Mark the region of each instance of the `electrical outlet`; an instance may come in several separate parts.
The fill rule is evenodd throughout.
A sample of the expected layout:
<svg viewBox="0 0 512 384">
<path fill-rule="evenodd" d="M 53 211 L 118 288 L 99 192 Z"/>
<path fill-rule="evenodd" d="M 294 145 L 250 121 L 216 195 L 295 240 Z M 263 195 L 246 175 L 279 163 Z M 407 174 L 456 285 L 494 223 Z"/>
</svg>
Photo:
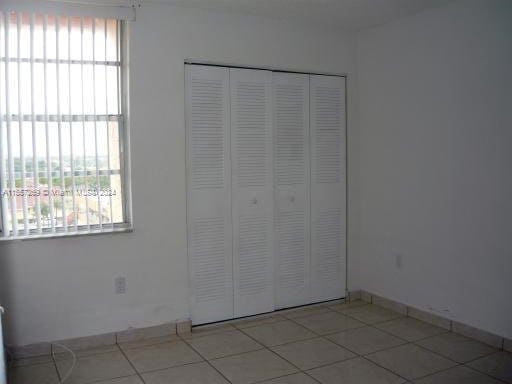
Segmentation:
<svg viewBox="0 0 512 384">
<path fill-rule="evenodd" d="M 126 279 L 123 275 L 123 277 L 117 277 L 114 282 L 115 288 L 115 293 L 118 294 L 125 294 L 126 292 Z"/>
<path fill-rule="evenodd" d="M 401 269 L 403 265 L 403 255 L 399 253 L 395 254 L 395 265 L 397 269 Z"/>
</svg>

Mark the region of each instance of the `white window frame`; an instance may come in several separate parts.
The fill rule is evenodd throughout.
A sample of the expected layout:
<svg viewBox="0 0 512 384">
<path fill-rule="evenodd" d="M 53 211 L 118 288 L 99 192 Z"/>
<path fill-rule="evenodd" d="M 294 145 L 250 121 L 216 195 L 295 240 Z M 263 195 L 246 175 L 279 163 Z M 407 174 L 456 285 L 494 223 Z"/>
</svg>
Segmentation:
<svg viewBox="0 0 512 384">
<path fill-rule="evenodd" d="M 9 228 L 9 233 L 5 233 L 4 217 L 7 220 L 7 215 L 3 212 L 4 204 L 0 202 L 0 242 L 52 238 L 96 235 L 101 234 L 133 232 L 133 226 L 131 180 L 129 100 L 128 41 L 129 21 L 134 21 L 134 9 L 127 10 L 123 7 L 108 7 L 110 12 L 97 12 L 105 7 L 94 8 L 94 12 L 89 12 L 92 8 L 76 6 L 65 7 L 61 8 L 56 8 L 52 15 L 60 16 L 62 8 L 67 12 L 63 15 L 73 17 L 92 15 L 91 17 L 104 19 L 115 18 L 116 12 L 120 12 L 124 16 L 117 19 L 119 26 L 118 31 L 119 57 L 120 65 L 118 90 L 119 104 L 119 117 L 113 120 L 118 122 L 119 148 L 123 222 L 116 223 L 77 225 L 72 225 L 73 230 L 57 227 L 52 228 L 30 229 L 28 235 L 24 229 L 16 235 L 12 235 L 13 230 Z M 33 3 L 21 1 L 22 8 L 12 10 L 19 12 L 35 12 L 27 10 L 26 5 L 32 7 Z M 46 120 L 43 114 L 43 120 L 40 120 L 41 116 L 36 116 L 35 121 L 53 121 L 49 114 Z M 46 9 L 43 6 L 41 14 L 47 14 L 54 8 Z M 88 120 L 85 114 L 85 121 L 101 121 L 96 114 L 96 119 Z M 5 18 L 6 11 L 2 5 L 0 10 Z M 60 122 L 65 122 L 70 120 L 61 119 L 67 114 L 61 114 Z M 125 15 L 133 15 L 133 18 L 125 17 Z M 73 117 L 78 115 L 69 115 L 73 122 Z M 105 118 L 111 120 L 106 114 Z M 20 62 L 26 61 L 20 58 Z M 68 60 L 62 60 L 67 64 Z M 0 113 L 5 114 L 6 110 Z M 74 8 L 78 12 L 73 12 Z M 73 63 L 73 59 L 68 61 Z"/>
</svg>

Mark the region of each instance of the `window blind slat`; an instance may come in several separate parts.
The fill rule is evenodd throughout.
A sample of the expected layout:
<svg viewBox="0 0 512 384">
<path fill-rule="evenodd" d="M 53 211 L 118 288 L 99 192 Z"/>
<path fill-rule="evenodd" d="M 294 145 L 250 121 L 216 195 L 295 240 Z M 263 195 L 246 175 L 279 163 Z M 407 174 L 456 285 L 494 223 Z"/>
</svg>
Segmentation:
<svg viewBox="0 0 512 384">
<path fill-rule="evenodd" d="M 84 20 L 82 16 L 80 19 L 80 29 L 81 51 L 81 80 L 81 108 L 82 114 L 83 152 L 83 164 L 84 170 L 87 170 L 86 151 L 85 145 L 86 141 L 85 114 L 84 101 L 84 66 L 83 62 L 84 58 Z M 85 212 L 87 227 L 89 231 L 91 227 L 90 225 L 89 206 L 88 199 L 85 199 L 86 213 Z M 86 190 L 88 190 L 88 178 L 86 175 L 84 178 L 84 182 Z"/>
<path fill-rule="evenodd" d="M 53 186 L 53 181 L 52 166 L 50 152 L 50 142 L 48 118 L 48 85 L 47 55 L 48 15 L 44 15 L 43 26 L 43 55 L 44 61 L 43 66 L 44 100 L 45 124 L 46 154 L 47 181 L 48 197 L 48 207 L 50 224 L 52 233 L 55 233 L 54 209 Z"/>
<path fill-rule="evenodd" d="M 34 187 L 39 186 L 39 164 L 37 160 L 37 141 L 38 133 L 36 129 L 35 111 L 34 68 L 34 38 L 35 18 L 35 14 L 31 14 L 30 19 L 30 58 L 31 90 L 31 113 L 32 135 L 33 166 L 34 176 Z M 39 195 L 35 197 L 35 211 L 37 230 L 38 234 L 42 233 L 41 212 L 41 199 Z"/>
<path fill-rule="evenodd" d="M 108 179 L 109 183 L 108 184 L 110 189 L 112 182 L 111 184 L 112 179 L 110 173 L 111 168 L 110 141 L 110 129 L 108 121 L 106 124 L 107 148 L 108 148 L 107 155 L 108 153 L 107 164 L 109 174 Z M 105 112 L 108 116 L 109 111 L 108 94 L 108 76 L 106 68 L 105 70 L 105 100 L 106 104 L 105 108 Z M 114 224 L 113 216 L 112 195 L 110 192 L 109 197 L 109 213 L 110 217 L 109 218 L 112 229 Z M 105 19 L 104 22 L 105 52 L 104 50 L 105 59 L 106 61 L 107 57 L 107 19 Z"/>
<path fill-rule="evenodd" d="M 4 121 L 0 121 L 0 188 L 0 192 L 6 191 L 6 172 L 4 152 Z M 6 197 L 2 195 L 0 198 L 0 204 L 1 202 L 0 210 L 1 218 L 2 222 L 0 223 L 2 231 L 2 236 L 6 238 L 9 234 L 10 230 L 8 227 L 8 218 L 7 214 L 8 206 L 8 201 Z M 0 25 L 0 32 L 5 35 L 5 26 L 7 22 L 6 16 L 2 13 L 0 13 L 1 22 Z M 0 89 L 0 114 L 2 113 L 1 108 L 2 108 L 2 104 L 1 100 L 4 92 Z M 2 83 L 3 79 L 0 78 L 0 84 Z"/>
<path fill-rule="evenodd" d="M 17 30 L 17 84 L 18 106 L 18 113 L 22 113 L 22 102 L 21 79 L 21 65 L 19 59 L 21 56 L 21 15 L 19 12 L 16 16 Z M 23 121 L 19 121 L 18 125 L 20 158 L 21 176 L 21 181 L 22 189 L 26 190 L 26 177 L 25 156 L 23 134 Z M 23 225 L 25 234 L 28 234 L 28 218 L 27 197 L 25 193 L 21 199 L 22 201 Z"/>
<path fill-rule="evenodd" d="M 56 57 L 57 61 L 56 66 L 56 84 L 57 106 L 57 113 L 58 119 L 57 123 L 58 127 L 58 146 L 59 164 L 61 187 L 61 192 L 65 192 L 64 165 L 63 159 L 62 136 L 62 126 L 61 109 L 60 86 L 60 58 L 61 60 L 60 51 L 60 24 L 59 17 L 56 17 L 55 20 L 56 42 Z M 67 227 L 66 206 L 65 201 L 64 194 L 61 193 L 61 209 L 63 226 L 66 233 L 67 231 Z"/>
<path fill-rule="evenodd" d="M 78 225 L 77 210 L 75 193 L 76 189 L 75 173 L 74 162 L 74 143 L 73 126 L 71 120 L 69 122 L 70 148 L 70 159 L 71 179 L 72 191 L 73 223 L 75 232 L 78 230 Z M 72 103 L 71 80 L 71 19 L 69 16 L 67 25 L 68 35 L 68 94 L 69 116 L 73 115 L 72 114 Z"/>
<path fill-rule="evenodd" d="M 15 237 L 17 234 L 17 205 L 16 198 L 13 193 L 15 190 L 15 182 L 14 161 L 12 141 L 12 131 L 10 113 L 10 64 L 6 63 L 5 67 L 6 103 L 6 116 L 7 114 L 6 123 L 7 141 L 8 163 L 9 175 L 10 193 L 9 200 L 11 211 L 11 229 Z M 6 58 L 10 58 L 10 14 L 6 12 L 5 17 L 5 54 Z"/>
<path fill-rule="evenodd" d="M 94 138 L 95 154 L 96 176 L 96 187 L 97 191 L 99 191 L 100 185 L 100 181 L 98 169 L 99 168 L 98 151 L 98 131 L 97 122 L 95 119 L 94 124 Z M 95 61 L 96 55 L 96 21 L 94 18 L 92 21 L 92 46 L 93 62 Z M 99 224 L 100 230 L 103 230 L 103 220 L 101 198 L 99 193 L 97 195 L 97 213 Z M 93 105 L 93 115 L 96 116 L 96 66 L 97 65 L 93 64 L 93 94 L 94 98 Z"/>
</svg>

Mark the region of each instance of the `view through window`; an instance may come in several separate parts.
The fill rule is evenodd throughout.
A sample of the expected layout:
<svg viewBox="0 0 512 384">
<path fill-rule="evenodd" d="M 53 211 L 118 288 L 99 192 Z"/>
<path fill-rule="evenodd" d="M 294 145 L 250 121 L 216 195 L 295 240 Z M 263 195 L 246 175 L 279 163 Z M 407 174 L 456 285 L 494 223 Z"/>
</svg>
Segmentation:
<svg viewBox="0 0 512 384">
<path fill-rule="evenodd" d="M 0 15 L 0 148 L 1 237 L 17 237 L 57 233 L 68 233 L 111 230 L 126 222 L 123 182 L 123 151 L 122 76 L 121 44 L 122 26 L 120 20 L 85 17 L 75 17 L 9 12 Z"/>
</svg>

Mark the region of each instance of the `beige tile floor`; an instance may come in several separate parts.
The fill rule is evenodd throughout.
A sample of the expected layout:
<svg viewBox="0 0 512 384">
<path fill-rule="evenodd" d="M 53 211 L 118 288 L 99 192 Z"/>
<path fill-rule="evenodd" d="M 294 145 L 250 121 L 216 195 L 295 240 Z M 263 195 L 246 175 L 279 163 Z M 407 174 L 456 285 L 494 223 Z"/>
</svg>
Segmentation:
<svg viewBox="0 0 512 384">
<path fill-rule="evenodd" d="M 407 383 L 430 384 L 487 384 L 512 383 L 512 354 L 431 325 L 361 301 L 351 303 L 331 302 L 228 322 L 218 325 L 194 328 L 192 334 L 144 340 L 78 352 L 77 364 L 66 384 L 244 384 L 248 383 L 285 384 L 380 384 Z M 59 384 L 73 362 L 67 353 L 59 353 L 54 358 L 46 356 L 10 362 L 9 384 Z"/>
</svg>

